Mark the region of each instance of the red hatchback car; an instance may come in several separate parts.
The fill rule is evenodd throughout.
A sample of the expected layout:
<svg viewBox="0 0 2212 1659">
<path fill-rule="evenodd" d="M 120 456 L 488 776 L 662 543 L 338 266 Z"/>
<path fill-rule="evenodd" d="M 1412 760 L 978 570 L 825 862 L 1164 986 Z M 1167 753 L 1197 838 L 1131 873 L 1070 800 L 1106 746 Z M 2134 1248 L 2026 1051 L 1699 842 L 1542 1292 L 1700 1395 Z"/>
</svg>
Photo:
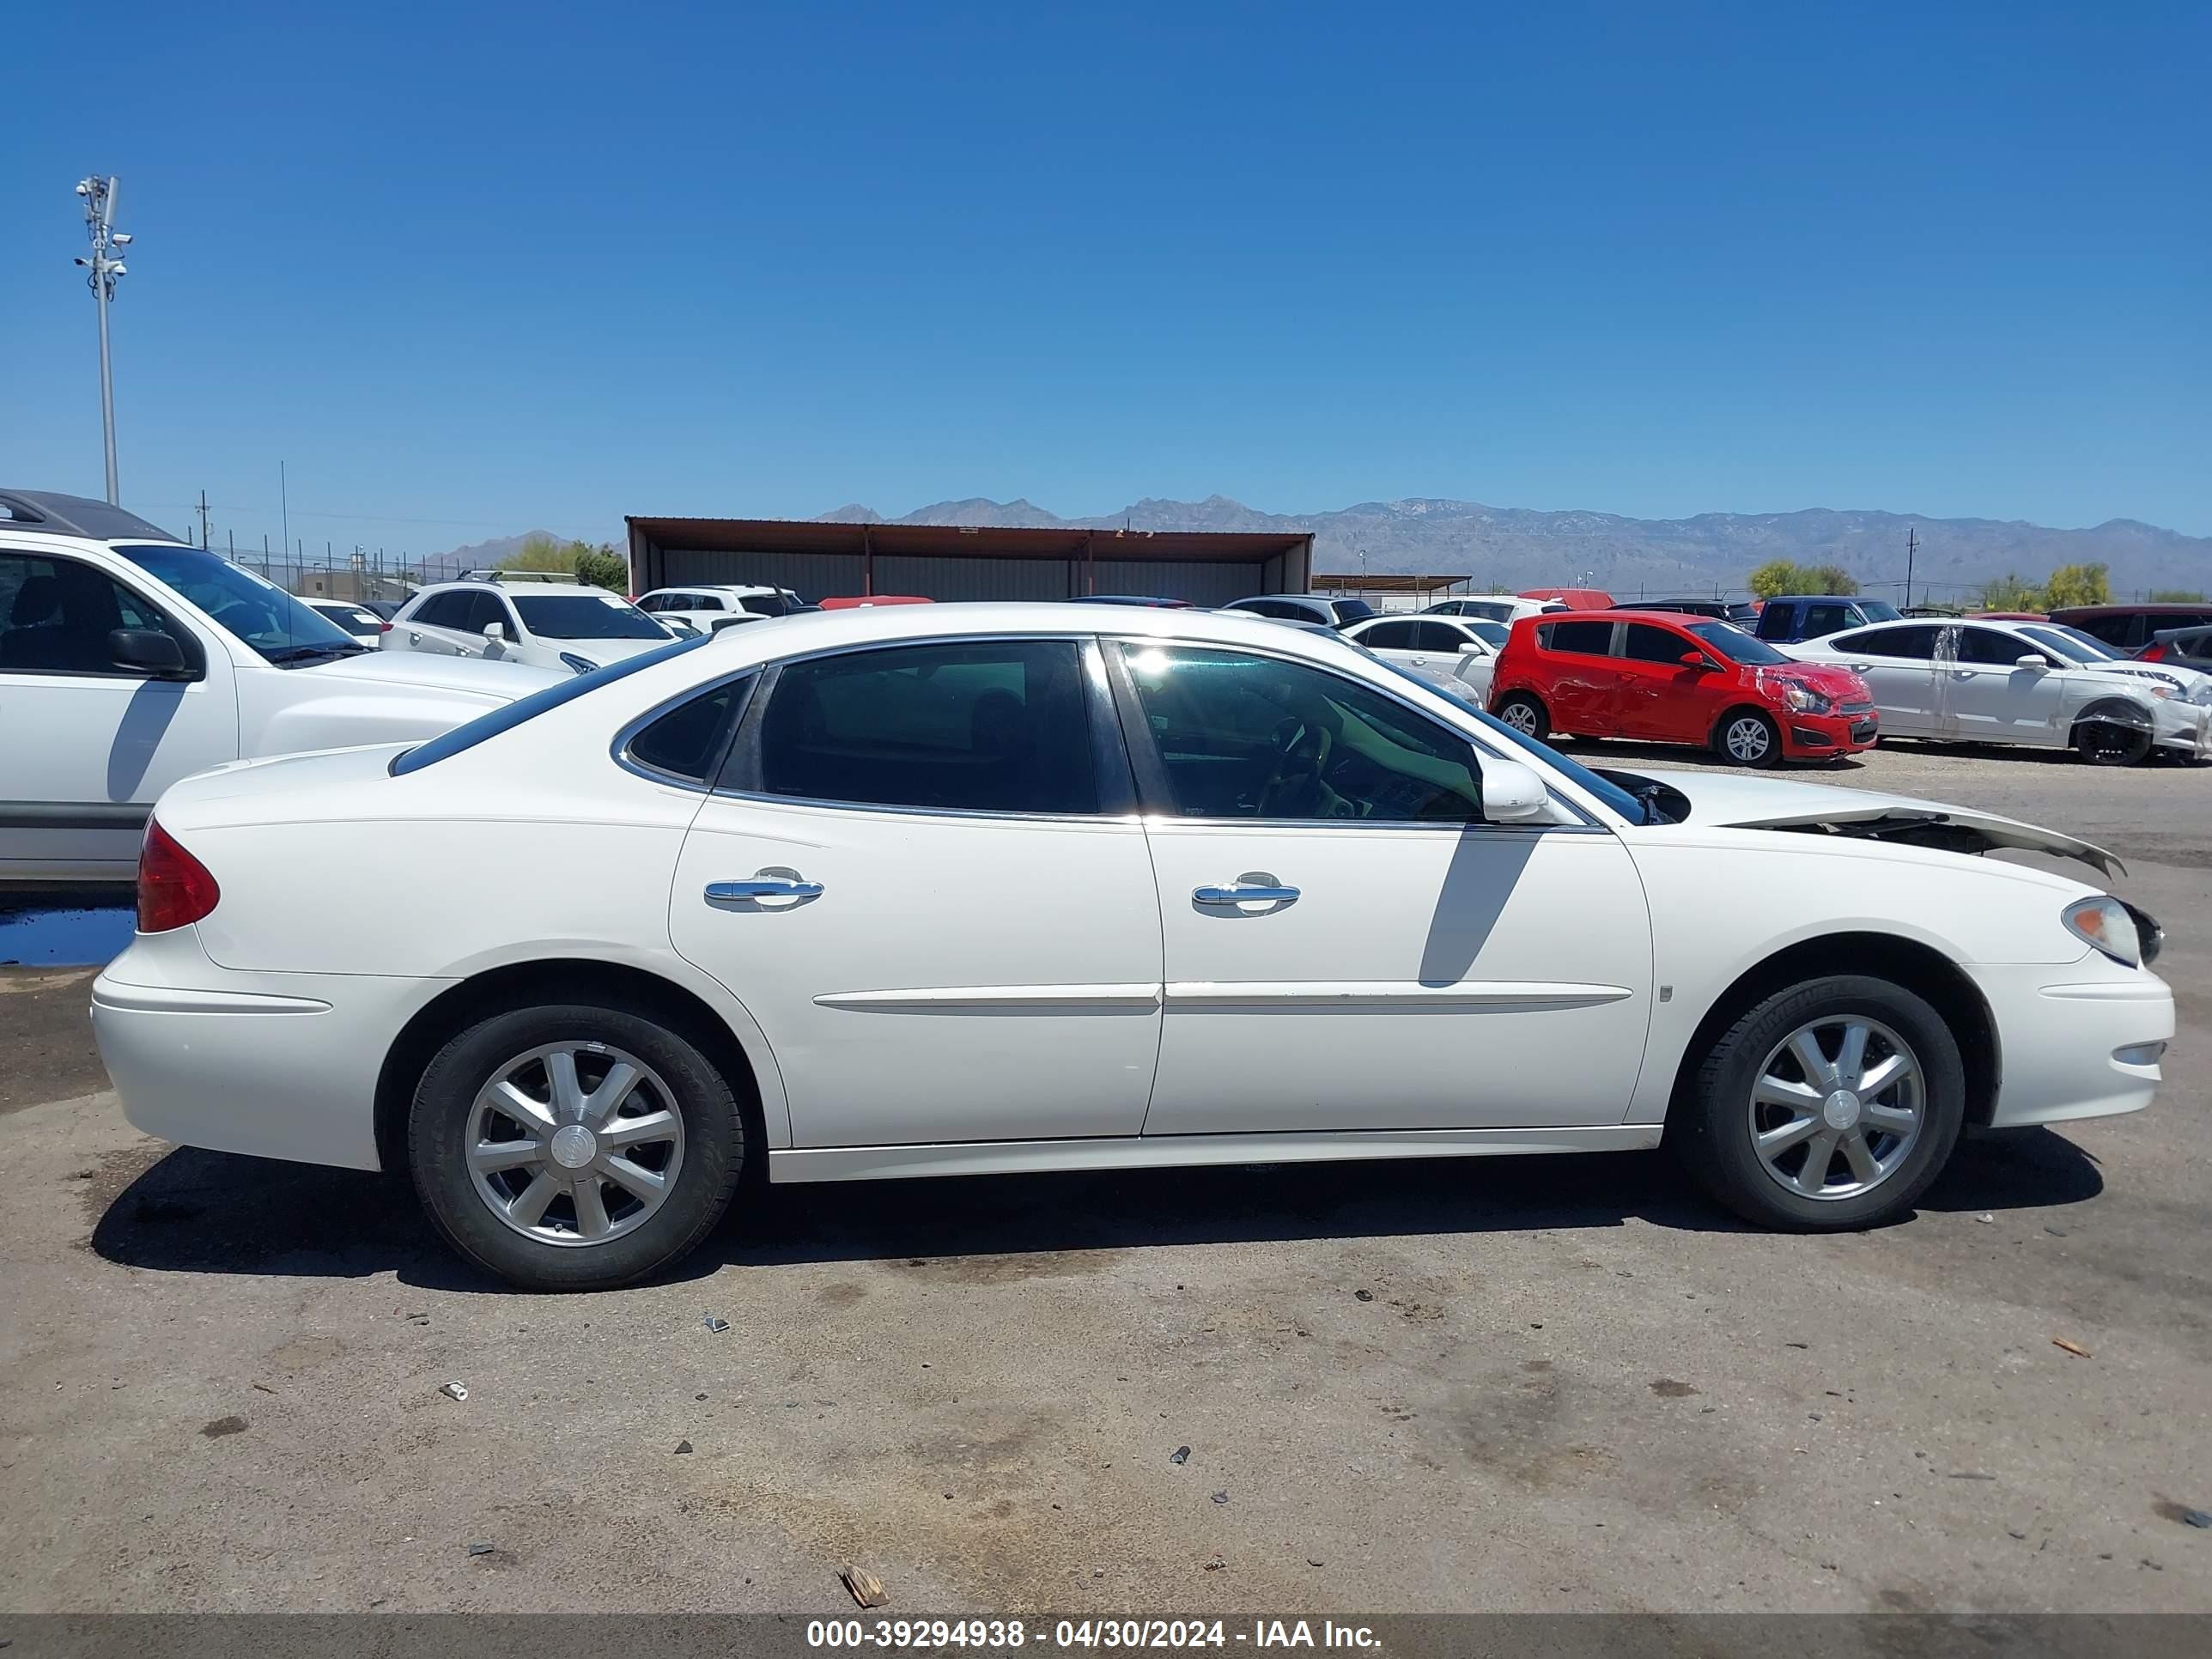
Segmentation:
<svg viewBox="0 0 2212 1659">
<path fill-rule="evenodd" d="M 1796 661 L 1736 626 L 1717 620 L 1668 613 L 1611 611 L 1529 617 L 1514 623 L 1495 666 L 1490 707 L 1495 716 L 1534 738 L 1557 733 L 1705 746 L 1743 765 L 1764 768 L 1789 760 L 1831 759 L 1871 747 L 1877 739 L 1877 721 L 1869 686 L 1849 668 Z"/>
</svg>

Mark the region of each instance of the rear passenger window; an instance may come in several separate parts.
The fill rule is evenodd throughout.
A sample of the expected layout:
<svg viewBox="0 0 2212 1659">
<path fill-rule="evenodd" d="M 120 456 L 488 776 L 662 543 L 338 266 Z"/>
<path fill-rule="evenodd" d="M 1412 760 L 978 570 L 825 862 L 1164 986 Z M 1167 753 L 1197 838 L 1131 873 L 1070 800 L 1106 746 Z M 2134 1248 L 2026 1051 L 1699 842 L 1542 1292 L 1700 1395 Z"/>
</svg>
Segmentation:
<svg viewBox="0 0 2212 1659">
<path fill-rule="evenodd" d="M 471 595 L 465 590 L 433 595 L 425 601 L 409 620 L 428 626 L 465 629 Z"/>
<path fill-rule="evenodd" d="M 703 782 L 714 775 L 720 764 L 732 714 L 750 681 L 750 677 L 717 687 L 684 702 L 651 722 L 631 738 L 626 752 L 640 765 L 690 781 Z"/>
<path fill-rule="evenodd" d="M 1613 624 L 1609 622 L 1590 621 L 1551 623 L 1539 629 L 1545 637 L 1546 648 L 1556 652 L 1601 656 L 1609 654 Z"/>
<path fill-rule="evenodd" d="M 1360 635 L 1358 642 L 1375 650 L 1394 649 L 1408 650 L 1416 648 L 1417 625 L 1409 621 L 1381 623 L 1369 629 Z"/>
<path fill-rule="evenodd" d="M 1931 625 L 1878 629 L 1853 635 L 1849 640 L 1835 641 L 1837 649 L 1893 659 L 1929 660 L 1934 657 L 1938 629 Z"/>
<path fill-rule="evenodd" d="M 1079 651 L 1073 641 L 1028 641 L 918 645 L 848 653 L 783 665 L 761 719 L 757 742 L 759 788 L 769 794 L 836 802 L 994 813 L 1075 815 L 1098 812 L 1099 800 Z"/>
<path fill-rule="evenodd" d="M 1839 630 L 1861 619 L 1853 617 L 1850 608 L 1844 605 L 1808 605 L 1805 613 L 1804 633 L 1809 638 L 1817 638 Z"/>
<path fill-rule="evenodd" d="M 1627 626 L 1626 644 L 1621 655 L 1631 660 L 1678 666 L 1681 657 L 1686 653 L 1697 648 L 1686 640 L 1667 629 L 1647 623 L 1632 623 Z"/>
</svg>

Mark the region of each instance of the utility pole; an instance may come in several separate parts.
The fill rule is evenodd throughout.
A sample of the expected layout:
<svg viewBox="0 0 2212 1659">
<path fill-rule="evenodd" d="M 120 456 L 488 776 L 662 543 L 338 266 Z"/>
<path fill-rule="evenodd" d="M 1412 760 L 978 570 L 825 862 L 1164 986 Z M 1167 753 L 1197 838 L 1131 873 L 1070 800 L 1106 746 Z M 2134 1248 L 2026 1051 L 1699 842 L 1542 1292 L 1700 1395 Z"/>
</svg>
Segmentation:
<svg viewBox="0 0 2212 1659">
<path fill-rule="evenodd" d="M 289 491 L 284 461 L 280 459 L 280 510 L 282 516 L 283 544 L 289 547 L 293 544 L 289 531 Z"/>
<path fill-rule="evenodd" d="M 1908 567 L 1905 594 L 1906 608 L 1911 606 L 1915 555 L 1917 551 L 1917 532 L 1913 526 L 1908 526 Z"/>
<path fill-rule="evenodd" d="M 112 219 L 118 180 L 95 175 L 79 180 L 75 192 L 85 201 L 86 217 L 92 251 L 89 258 L 79 257 L 74 263 L 88 270 L 88 282 L 95 296 L 98 317 L 100 386 L 106 495 L 109 504 L 119 505 L 107 307 L 114 294 L 116 280 L 128 272 L 117 251 L 132 242 L 131 235 L 114 231 Z"/>
<path fill-rule="evenodd" d="M 209 547 L 209 507 L 204 489 L 200 493 L 198 508 L 202 536 L 201 547 L 204 550 Z"/>
</svg>

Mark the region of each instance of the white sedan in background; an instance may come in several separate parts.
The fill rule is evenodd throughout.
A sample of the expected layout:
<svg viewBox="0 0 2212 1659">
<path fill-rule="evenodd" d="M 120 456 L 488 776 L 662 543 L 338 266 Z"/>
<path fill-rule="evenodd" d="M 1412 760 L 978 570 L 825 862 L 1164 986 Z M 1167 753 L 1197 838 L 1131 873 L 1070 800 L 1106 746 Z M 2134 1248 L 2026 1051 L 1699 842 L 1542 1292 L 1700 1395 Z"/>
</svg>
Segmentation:
<svg viewBox="0 0 2212 1659">
<path fill-rule="evenodd" d="M 2075 749 L 2093 763 L 2121 765 L 2139 763 L 2157 749 L 2198 760 L 2212 757 L 2212 676 L 2114 659 L 2100 643 L 2050 623 L 1965 620 L 1955 622 L 1902 620 L 1851 629 L 1780 648 L 1801 660 L 1845 665 L 1861 673 L 1873 693 L 1883 738 L 1918 738 Z"/>
<path fill-rule="evenodd" d="M 171 788 L 147 833 L 136 939 L 96 980 L 92 1018 L 130 1121 L 184 1144 L 349 1167 L 407 1169 L 435 1224 L 466 1256 L 520 1285 L 586 1290 L 661 1270 L 701 1242 L 753 1177 L 795 1182 L 1236 1163 L 1673 1147 L 1719 1201 L 1765 1226 L 1856 1230 L 1902 1217 L 1950 1157 L 1965 1125 L 2037 1125 L 2147 1106 L 2175 1018 L 2151 920 L 2082 882 L 1972 854 L 2011 847 L 2110 865 L 2096 848 L 2007 819 L 1854 789 L 1705 774 L 1610 781 L 1331 635 L 1235 615 L 1072 605 L 999 604 L 843 611 L 692 639 L 554 687 L 432 741 L 241 763 Z M 321 929 L 332 869 L 404 868 L 409 899 Z"/>
<path fill-rule="evenodd" d="M 1429 605 L 1422 614 L 1492 621 L 1509 625 L 1524 617 L 1564 611 L 1571 608 L 1561 601 L 1525 599 L 1511 596 L 1494 595 L 1453 598 Z"/>
<path fill-rule="evenodd" d="M 643 613 L 625 597 L 590 585 L 532 580 L 526 584 L 497 577 L 483 580 L 465 580 L 422 587 L 394 617 L 384 648 L 449 656 L 476 657 L 580 674 L 665 645 L 680 636 L 679 630 Z"/>
<path fill-rule="evenodd" d="M 1378 617 L 1342 629 L 1343 635 L 1417 677 L 1444 686 L 1456 684 L 1469 688 L 1478 702 L 1487 702 L 1498 651 L 1509 635 L 1504 625 L 1483 618 L 1420 615 Z"/>
</svg>

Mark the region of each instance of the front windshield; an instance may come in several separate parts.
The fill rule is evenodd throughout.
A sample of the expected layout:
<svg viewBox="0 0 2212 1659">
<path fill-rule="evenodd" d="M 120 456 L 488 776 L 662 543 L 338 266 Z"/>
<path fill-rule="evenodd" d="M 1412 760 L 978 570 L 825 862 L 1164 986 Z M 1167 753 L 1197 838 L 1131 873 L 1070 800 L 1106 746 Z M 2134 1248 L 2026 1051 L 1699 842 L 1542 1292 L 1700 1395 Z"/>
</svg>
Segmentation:
<svg viewBox="0 0 2212 1659">
<path fill-rule="evenodd" d="M 1718 654 L 1729 660 L 1747 665 L 1772 665 L 1790 663 L 1795 660 L 1765 642 L 1733 624 L 1716 620 L 1687 624 L 1689 631 Z"/>
<path fill-rule="evenodd" d="M 188 600 L 222 629 L 272 663 L 294 663 L 311 658 L 348 654 L 368 648 L 331 620 L 270 581 L 210 552 L 179 545 L 119 544 L 114 550 Z"/>
<path fill-rule="evenodd" d="M 574 594 L 529 596 L 509 592 L 526 629 L 541 638 L 564 640 L 665 640 L 671 637 L 670 631 L 618 596 Z"/>
<path fill-rule="evenodd" d="M 1490 714 L 1474 697 L 1470 688 L 1425 678 L 1377 655 L 1373 659 L 1425 690 L 1443 696 L 1478 720 L 1487 732 L 1492 732 L 1572 780 L 1631 824 L 1650 821 L 1644 806 L 1635 796 L 1548 745 L 1519 732 Z"/>
<path fill-rule="evenodd" d="M 2022 635 L 2047 645 L 2077 661 L 2088 664 L 2119 659 L 2119 655 L 2094 636 L 2070 626 L 2055 623 L 2021 629 Z"/>
<path fill-rule="evenodd" d="M 1893 605 L 1883 600 L 1862 599 L 1856 602 L 1859 610 L 1868 623 L 1887 622 L 1901 620 L 1900 613 Z"/>
<path fill-rule="evenodd" d="M 1476 618 L 1468 620 L 1466 624 L 1469 629 L 1494 648 L 1502 647 L 1510 636 L 1510 631 L 1504 625 L 1491 620 Z"/>
</svg>

